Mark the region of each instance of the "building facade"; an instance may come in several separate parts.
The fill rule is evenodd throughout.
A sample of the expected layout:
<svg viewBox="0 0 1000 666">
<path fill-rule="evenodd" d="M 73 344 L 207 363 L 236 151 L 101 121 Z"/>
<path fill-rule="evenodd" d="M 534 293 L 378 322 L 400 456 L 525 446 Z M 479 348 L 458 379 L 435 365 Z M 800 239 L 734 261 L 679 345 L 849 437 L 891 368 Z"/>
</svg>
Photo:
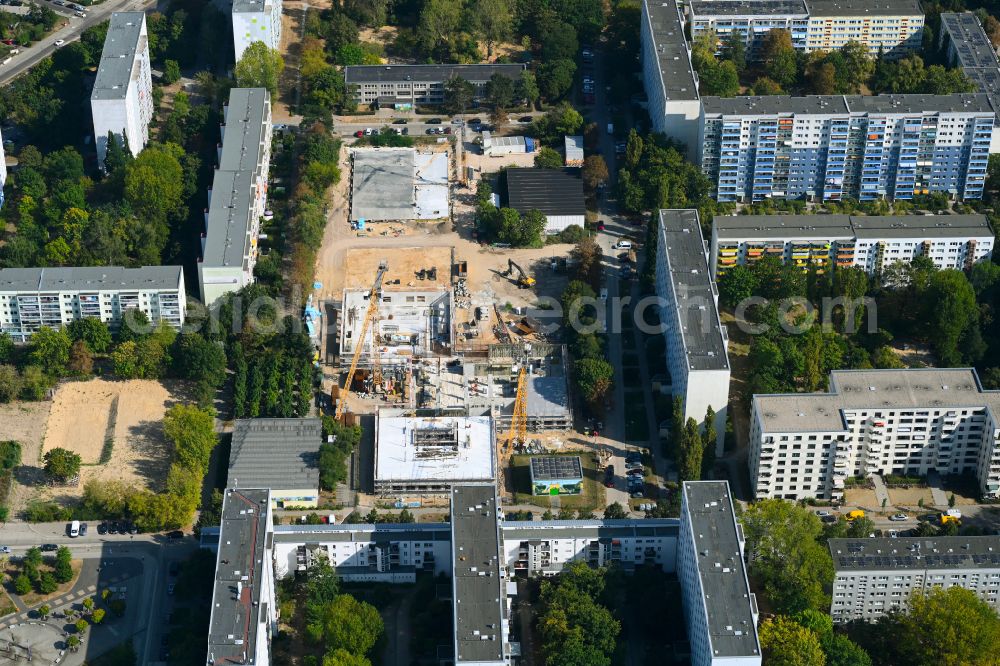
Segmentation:
<svg viewBox="0 0 1000 666">
<path fill-rule="evenodd" d="M 235 60 L 239 61 L 247 47 L 254 42 L 262 42 L 270 49 L 280 50 L 282 26 L 281 22 L 282 6 L 282 0 L 235 0 L 232 4 L 232 17 Z"/>
<path fill-rule="evenodd" d="M 736 518 L 728 483 L 724 481 L 701 481 L 683 483 L 677 554 L 677 567 L 690 646 L 692 666 L 760 666 L 762 658 L 756 627 L 759 615 L 755 595 L 750 592 L 744 561 L 745 538 Z"/>
<path fill-rule="evenodd" d="M 985 215 L 949 215 L 859 216 L 837 215 L 752 215 L 748 216 L 714 216 L 710 254 L 713 276 L 717 278 L 732 266 L 750 264 L 766 256 L 778 256 L 784 263 L 821 272 L 832 266 L 843 268 L 858 267 L 874 275 L 898 262 L 909 262 L 918 257 L 927 257 L 939 269 L 969 270 L 975 263 L 990 260 L 994 247 L 994 233 Z"/>
<path fill-rule="evenodd" d="M 749 467 L 755 496 L 791 499 L 842 498 L 846 478 L 880 474 L 925 475 L 933 471 L 942 475 L 975 474 L 984 497 L 1000 496 L 1000 391 L 983 390 L 974 369 L 927 369 L 832 371 L 828 393 L 754 395 L 751 417 Z"/>
<path fill-rule="evenodd" d="M 130 268 L 116 267 L 54 268 L 9 268 L 0 270 L 0 331 L 10 334 L 15 341 L 24 342 L 41 327 L 61 328 L 78 319 L 90 317 L 100 319 L 114 329 L 120 328 L 125 310 L 137 309 L 143 312 L 154 326 L 163 321 L 178 330 L 184 322 L 186 314 L 186 297 L 182 267 L 177 266 Z"/>
<path fill-rule="evenodd" d="M 909 199 L 921 194 L 942 193 L 961 199 L 982 199 L 995 115 L 986 95 L 957 94 L 953 95 L 914 95 L 704 98 L 700 134 L 700 162 L 718 201 L 758 201 L 770 198 L 802 198 L 829 201 L 850 197 L 862 200 Z"/>
<path fill-rule="evenodd" d="M 873 621 L 893 610 L 905 611 L 912 595 L 926 593 L 934 588 L 961 587 L 972 591 L 1000 613 L 1000 536 L 955 536 L 951 537 L 830 539 L 829 546 L 835 570 L 830 614 L 835 624 L 856 620 Z"/>
<path fill-rule="evenodd" d="M 1 209 L 4 203 L 4 192 L 3 192 L 7 177 L 7 172 L 5 152 L 4 150 L 2 133 L 0 133 L 0 207 Z"/>
<path fill-rule="evenodd" d="M 442 105 L 445 100 L 444 83 L 455 76 L 465 80 L 473 85 L 473 104 L 483 98 L 486 83 L 496 73 L 518 82 L 527 66 L 521 64 L 422 65 L 361 65 L 345 67 L 345 83 L 359 105 L 377 105 L 385 107 L 410 108 L 416 105 Z"/>
<path fill-rule="evenodd" d="M 715 425 L 717 436 L 717 453 L 721 456 L 728 408 L 729 381 L 731 372 L 727 354 L 728 336 L 720 321 L 717 307 L 718 291 L 710 273 L 697 210 L 660 210 L 659 217 L 655 286 L 657 296 L 662 299 L 660 318 L 666 342 L 667 363 L 672 380 L 672 394 L 683 399 L 684 419 L 693 418 L 700 424 L 704 422 L 709 406 L 715 411 Z"/>
<path fill-rule="evenodd" d="M 98 164 L 103 170 L 109 132 L 126 145 L 133 156 L 138 154 L 149 140 L 148 126 L 153 116 L 152 82 L 146 20 L 144 12 L 114 12 L 111 17 L 91 98 L 91 107 Z"/>
<path fill-rule="evenodd" d="M 202 237 L 202 257 L 198 265 L 199 285 L 202 301 L 209 307 L 215 306 L 220 298 L 254 282 L 253 273 L 259 251 L 258 244 L 261 220 L 266 208 L 272 131 L 270 98 L 266 88 L 240 89 L 231 90 L 229 102 L 225 109 L 225 124 L 222 129 L 223 143 L 219 151 L 219 166 L 214 175 L 213 184 L 208 194 L 208 207 L 205 212 L 205 232 Z"/>
</svg>

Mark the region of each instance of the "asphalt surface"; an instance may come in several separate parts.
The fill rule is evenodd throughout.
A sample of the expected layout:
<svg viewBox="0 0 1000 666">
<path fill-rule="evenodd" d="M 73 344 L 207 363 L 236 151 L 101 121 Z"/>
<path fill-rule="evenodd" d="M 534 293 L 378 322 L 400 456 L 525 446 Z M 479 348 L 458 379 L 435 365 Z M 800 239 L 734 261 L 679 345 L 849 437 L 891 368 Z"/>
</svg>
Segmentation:
<svg viewBox="0 0 1000 666">
<path fill-rule="evenodd" d="M 79 18 L 73 15 L 73 11 L 44 0 L 36 0 L 42 4 L 56 11 L 64 22 L 49 35 L 28 47 L 17 47 L 21 50 L 9 63 L 0 67 L 0 85 L 5 85 L 37 64 L 56 50 L 55 42 L 60 39 L 67 43 L 77 40 L 85 30 L 108 19 L 111 13 L 119 11 L 143 11 L 156 5 L 156 0 L 107 0 L 103 3 L 86 8 L 86 18 Z"/>
</svg>

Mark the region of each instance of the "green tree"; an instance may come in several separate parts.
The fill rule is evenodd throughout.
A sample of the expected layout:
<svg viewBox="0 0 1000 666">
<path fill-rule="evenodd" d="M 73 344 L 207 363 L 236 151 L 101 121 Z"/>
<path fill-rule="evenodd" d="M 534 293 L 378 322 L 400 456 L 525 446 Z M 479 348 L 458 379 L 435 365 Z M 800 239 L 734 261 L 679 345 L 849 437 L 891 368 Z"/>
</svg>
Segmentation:
<svg viewBox="0 0 1000 666">
<path fill-rule="evenodd" d="M 575 384 L 581 395 L 591 408 L 602 413 L 607 403 L 608 396 L 613 386 L 614 369 L 605 359 L 582 359 L 575 364 Z"/>
<path fill-rule="evenodd" d="M 812 92 L 819 95 L 833 95 L 836 91 L 836 76 L 837 72 L 835 67 L 832 63 L 826 62 L 819 65 L 813 69 L 810 75 L 810 83 L 812 88 Z"/>
<path fill-rule="evenodd" d="M 785 87 L 792 85 L 796 81 L 797 73 L 797 55 L 792 45 L 790 31 L 783 29 L 772 29 L 765 36 L 761 48 L 761 56 L 768 76 L 779 84 Z"/>
<path fill-rule="evenodd" d="M 420 11 L 417 33 L 425 53 L 430 54 L 437 52 L 450 41 L 459 28 L 462 17 L 463 5 L 456 0 L 427 0 Z"/>
<path fill-rule="evenodd" d="M 329 652 L 323 657 L 322 666 L 371 666 L 371 662 L 364 656 L 354 654 L 342 648 L 338 648 Z"/>
<path fill-rule="evenodd" d="M 703 95 L 708 95 L 724 97 L 731 97 L 740 93 L 739 75 L 735 64 L 729 61 L 718 62 L 713 59 L 705 63 L 699 71 L 700 90 Z"/>
<path fill-rule="evenodd" d="M 15 344 L 10 334 L 5 332 L 0 332 L 0 363 L 8 363 L 13 359 L 15 348 Z"/>
<path fill-rule="evenodd" d="M 88 621 L 81 618 L 75 622 L 74 627 L 77 634 L 83 634 L 90 625 Z"/>
<path fill-rule="evenodd" d="M 984 665 L 995 663 L 996 646 L 1000 644 L 1000 619 L 992 608 L 972 591 L 956 586 L 945 590 L 935 586 L 926 595 L 916 594 L 911 597 L 909 611 L 898 619 L 898 627 L 892 634 L 904 660 L 898 663 L 929 664 L 957 664 Z"/>
<path fill-rule="evenodd" d="M 501 109 L 509 107 L 512 103 L 514 98 L 514 81 L 509 77 L 499 73 L 495 73 L 490 78 L 485 85 L 484 91 L 485 95 L 485 101 L 495 108 Z M 479 0 L 489 2 L 502 2 L 506 0 Z"/>
<path fill-rule="evenodd" d="M 591 155 L 585 158 L 581 174 L 585 187 L 591 190 L 595 189 L 600 185 L 607 182 L 609 178 L 609 173 L 607 165 L 604 159 L 601 155 Z"/>
<path fill-rule="evenodd" d="M 14 585 L 14 590 L 17 595 L 24 596 L 31 592 L 32 588 L 31 580 L 23 572 L 15 578 Z"/>
<path fill-rule="evenodd" d="M 532 107 L 538 100 L 540 93 L 537 80 L 533 71 L 527 70 L 522 73 L 521 78 L 516 81 L 515 86 L 515 93 L 517 97 L 523 99 Z"/>
<path fill-rule="evenodd" d="M 106 610 L 99 608 L 94 610 L 91 617 L 93 624 L 101 624 L 106 616 Z"/>
<path fill-rule="evenodd" d="M 539 67 L 537 74 L 538 85 L 541 92 L 548 100 L 553 101 L 561 99 L 572 87 L 577 66 L 573 60 L 563 59 L 543 62 Z"/>
<path fill-rule="evenodd" d="M 755 80 L 752 89 L 752 93 L 759 96 L 778 95 L 785 94 L 780 84 L 771 78 L 765 77 L 760 77 Z"/>
<path fill-rule="evenodd" d="M 47 595 L 53 593 L 58 589 L 58 584 L 54 576 L 51 572 L 45 571 L 46 572 L 41 572 L 38 585 L 39 593 Z"/>
<path fill-rule="evenodd" d="M 80 638 L 75 635 L 70 635 L 66 640 L 66 644 L 69 649 L 73 652 L 78 651 L 80 644 Z"/>
<path fill-rule="evenodd" d="M 44 620 L 48 618 L 51 612 L 51 608 L 48 604 L 44 604 L 38 608 L 38 612 L 40 617 Z"/>
<path fill-rule="evenodd" d="M 243 88 L 265 88 L 269 91 L 272 98 L 276 98 L 279 79 L 284 68 L 284 61 L 280 54 L 277 50 L 269 48 L 264 42 L 258 41 L 250 44 L 244 51 L 235 67 L 234 73 L 237 86 Z"/>
<path fill-rule="evenodd" d="M 680 452 L 678 463 L 678 476 L 681 481 L 693 481 L 700 480 L 701 475 L 703 452 L 704 447 L 697 423 L 693 418 L 688 418 L 684 426 L 679 446 Z"/>
<path fill-rule="evenodd" d="M 826 666 L 872 666 L 872 659 L 866 651 L 845 635 L 832 632 L 825 636 L 821 637 L 821 645 L 826 658 Z"/>
<path fill-rule="evenodd" d="M 444 82 L 444 107 L 448 113 L 463 113 L 471 106 L 475 92 L 473 85 L 466 80 L 458 76 L 454 76 Z"/>
<path fill-rule="evenodd" d="M 758 633 L 764 658 L 769 665 L 780 666 L 825 666 L 825 658 L 818 638 L 815 633 L 803 627 L 788 617 L 780 615 L 763 622 Z"/>
<path fill-rule="evenodd" d="M 184 173 L 180 162 L 184 155 L 184 150 L 175 144 L 152 144 L 139 154 L 137 158 L 126 167 L 124 179 L 124 197 L 136 214 L 150 222 L 150 237 L 144 239 L 158 256 L 165 244 L 168 231 L 167 223 L 168 217 L 178 215 L 182 206 L 184 190 Z"/>
<path fill-rule="evenodd" d="M 202 475 L 206 474 L 211 453 L 217 443 L 217 436 L 214 429 L 214 416 L 212 412 L 193 405 L 176 404 L 170 407 L 164 416 L 163 422 L 164 432 L 174 444 L 174 457 L 177 463 Z"/>
<path fill-rule="evenodd" d="M 78 340 L 72 344 L 67 368 L 70 373 L 80 376 L 86 376 L 91 373 L 93 365 L 93 360 L 90 352 L 84 342 Z"/>
<path fill-rule="evenodd" d="M 177 60 L 164 60 L 163 80 L 166 85 L 170 85 L 180 79 L 181 73 Z"/>
<path fill-rule="evenodd" d="M 510 0 L 475 0 L 473 7 L 477 31 L 486 46 L 487 61 L 493 60 L 493 47 L 498 43 L 509 39 L 512 35 L 515 13 L 515 3 Z"/>
<path fill-rule="evenodd" d="M 564 165 L 562 156 L 555 150 L 548 147 L 542 147 L 535 156 L 534 161 L 534 166 L 538 168 L 551 169 L 562 169 Z"/>
<path fill-rule="evenodd" d="M 44 454 L 43 459 L 45 472 L 51 477 L 60 481 L 64 482 L 78 475 L 81 464 L 81 459 L 80 455 L 66 449 L 57 447 L 50 450 Z"/>
<path fill-rule="evenodd" d="M 112 343 L 112 338 L 108 325 L 96 317 L 86 317 L 72 321 L 67 327 L 67 332 L 71 340 L 84 342 L 91 353 L 103 354 L 109 349 Z"/>
<path fill-rule="evenodd" d="M 978 330 L 978 307 L 973 289 L 965 275 L 959 270 L 944 270 L 935 272 L 931 277 L 925 300 L 927 311 L 927 332 L 941 365 L 945 367 L 955 367 L 961 365 L 963 361 L 974 362 L 979 358 L 969 358 L 969 350 L 960 349 L 960 344 L 973 328 Z"/>
<path fill-rule="evenodd" d="M 226 356 L 225 352 L 220 344 L 206 339 L 199 333 L 185 333 L 178 336 L 175 342 L 175 351 L 173 355 L 175 372 L 182 378 L 194 381 L 204 381 L 215 387 L 221 386 L 226 376 Z"/>
<path fill-rule="evenodd" d="M 330 650 L 343 649 L 353 654 L 364 655 L 375 645 L 383 631 L 383 623 L 381 617 L 375 607 L 365 602 L 359 601 L 350 595 L 340 594 L 335 597 L 333 601 L 323 606 L 318 615 L 307 627 L 307 635 L 315 642 L 321 642 Z"/>
<path fill-rule="evenodd" d="M 64 330 L 56 330 L 42 325 L 31 337 L 29 344 L 29 359 L 42 368 L 51 376 L 60 376 L 65 373 L 71 347 L 71 340 Z"/>
<path fill-rule="evenodd" d="M 627 513 L 620 503 L 614 502 L 605 508 L 604 515 L 604 519 L 627 519 Z"/>
<path fill-rule="evenodd" d="M 94 607 L 94 602 L 93 598 L 87 597 L 89 598 L 85 598 L 82 604 L 86 613 L 91 613 Z"/>
<path fill-rule="evenodd" d="M 23 384 L 21 376 L 13 365 L 0 365 L 0 403 L 6 403 L 15 399 L 20 395 Z"/>
<path fill-rule="evenodd" d="M 756 294 L 760 285 L 760 281 L 755 272 L 745 265 L 737 265 L 729 268 L 718 278 L 718 287 L 720 300 L 724 306 L 731 309 L 736 307 L 741 302 Z"/>
<path fill-rule="evenodd" d="M 733 63 L 738 74 L 742 75 L 747 66 L 746 49 L 746 43 L 744 37 L 739 31 L 733 30 L 723 45 L 722 54 L 723 58 Z"/>
</svg>

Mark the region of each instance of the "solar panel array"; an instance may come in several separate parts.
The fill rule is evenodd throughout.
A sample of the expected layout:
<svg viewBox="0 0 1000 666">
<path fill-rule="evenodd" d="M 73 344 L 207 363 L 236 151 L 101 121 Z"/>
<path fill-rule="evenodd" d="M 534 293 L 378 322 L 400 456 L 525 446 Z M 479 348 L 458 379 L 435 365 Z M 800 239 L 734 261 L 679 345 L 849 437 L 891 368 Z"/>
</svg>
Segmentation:
<svg viewBox="0 0 1000 666">
<path fill-rule="evenodd" d="M 887 539 L 883 538 L 863 540 L 830 540 L 831 553 L 838 569 L 951 569 L 1000 568 L 1000 540 L 995 537 L 945 537 L 930 539 L 904 538 Z"/>
</svg>

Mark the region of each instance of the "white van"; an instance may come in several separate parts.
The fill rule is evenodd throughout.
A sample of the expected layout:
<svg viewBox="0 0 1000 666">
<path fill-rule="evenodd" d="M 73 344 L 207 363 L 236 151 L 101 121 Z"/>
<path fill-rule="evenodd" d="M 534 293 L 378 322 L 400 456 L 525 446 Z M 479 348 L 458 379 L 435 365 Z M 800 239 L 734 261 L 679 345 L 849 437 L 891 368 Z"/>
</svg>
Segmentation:
<svg viewBox="0 0 1000 666">
<path fill-rule="evenodd" d="M 620 249 L 631 249 L 632 245 L 631 241 L 624 240 L 620 240 L 616 243 L 615 248 Z"/>
<path fill-rule="evenodd" d="M 80 530 L 80 521 L 74 520 L 69 527 L 69 535 L 71 538 L 75 538 L 79 536 Z"/>
</svg>

